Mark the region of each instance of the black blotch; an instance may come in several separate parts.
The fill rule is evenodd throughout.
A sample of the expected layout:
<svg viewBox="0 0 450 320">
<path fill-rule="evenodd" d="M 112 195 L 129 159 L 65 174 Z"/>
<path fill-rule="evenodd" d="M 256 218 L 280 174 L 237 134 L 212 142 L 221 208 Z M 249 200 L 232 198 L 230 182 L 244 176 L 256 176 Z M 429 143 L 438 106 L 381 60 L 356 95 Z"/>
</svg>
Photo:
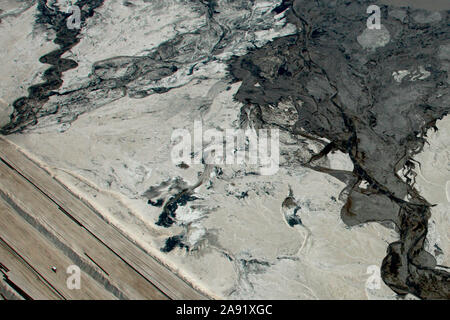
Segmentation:
<svg viewBox="0 0 450 320">
<path fill-rule="evenodd" d="M 168 253 L 175 249 L 177 247 L 182 248 L 186 248 L 184 249 L 189 250 L 189 247 L 182 242 L 183 238 L 184 238 L 183 235 L 178 235 L 171 237 L 167 238 L 165 242 L 165 246 L 162 248 L 160 250 L 165 253 Z"/>
<path fill-rule="evenodd" d="M 198 198 L 194 196 L 186 194 L 182 194 L 180 195 L 171 197 L 167 203 L 159 217 L 158 222 L 157 220 L 156 225 L 161 226 L 167 228 L 173 225 L 176 215 L 176 211 L 179 206 L 186 206 L 187 202 L 197 200 Z"/>
<path fill-rule="evenodd" d="M 159 199 L 156 201 L 148 200 L 148 204 L 149 204 L 156 207 L 161 207 L 163 205 L 164 201 L 164 200 L 160 198 L 161 199 Z"/>
</svg>

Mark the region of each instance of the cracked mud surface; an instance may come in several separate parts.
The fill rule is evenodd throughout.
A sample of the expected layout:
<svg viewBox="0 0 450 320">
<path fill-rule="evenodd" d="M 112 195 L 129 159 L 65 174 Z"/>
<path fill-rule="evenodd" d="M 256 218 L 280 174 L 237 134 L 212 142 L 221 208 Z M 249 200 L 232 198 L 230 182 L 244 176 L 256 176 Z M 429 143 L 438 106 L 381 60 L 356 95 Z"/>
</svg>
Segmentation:
<svg viewBox="0 0 450 320">
<path fill-rule="evenodd" d="M 450 299 L 450 274 L 442 268 L 437 268 L 436 258 L 424 249 L 432 205 L 414 188 L 415 174 L 420 164 L 413 159 L 424 148 L 429 130 L 435 129 L 436 122 L 446 116 L 450 108 L 449 76 L 450 60 L 450 14 L 445 7 L 438 11 L 382 6 L 382 30 L 363 30 L 367 17 L 365 10 L 372 2 L 363 0 L 353 1 L 273 1 L 272 7 L 258 7 L 250 1 L 190 1 L 188 15 L 195 25 L 191 26 L 181 20 L 174 22 L 178 30 L 149 49 L 142 44 L 133 44 L 134 52 L 116 55 L 112 51 L 105 59 L 93 60 L 67 56 L 87 35 L 84 30 L 95 27 L 106 18 L 95 14 L 106 5 L 103 1 L 76 1 L 82 9 L 82 30 L 68 30 L 65 24 L 67 16 L 55 1 L 38 0 L 36 23 L 55 31 L 55 43 L 61 48 L 41 57 L 40 62 L 51 65 L 43 75 L 44 83 L 29 86 L 28 96 L 15 100 L 10 122 L 0 130 L 5 134 L 68 133 L 82 115 L 99 113 L 101 108 L 117 104 L 166 96 L 210 79 L 216 80 L 206 94 L 194 99 L 174 98 L 168 102 L 158 99 L 162 106 L 190 104 L 199 106 L 194 112 L 206 117 L 216 98 L 232 89 L 235 106 L 226 100 L 238 117 L 234 122 L 241 128 L 278 128 L 286 142 L 283 146 L 281 166 L 292 171 L 307 169 L 329 175 L 343 183 L 341 218 L 348 228 L 377 222 L 395 229 L 399 236 L 397 241 L 390 243 L 381 266 L 381 278 L 399 296 L 409 293 L 424 299 Z M 122 183 L 120 191 L 133 197 L 139 194 L 155 212 L 154 223 L 160 227 L 177 230 L 164 238 L 159 247 L 164 254 L 179 250 L 200 251 L 203 245 L 218 253 L 232 264 L 239 285 L 225 294 L 239 297 L 239 291 L 252 290 L 252 277 L 280 267 L 278 262 L 298 259 L 297 254 L 310 250 L 314 236 L 302 214 L 316 205 L 308 200 L 299 201 L 291 187 L 279 204 L 281 221 L 305 236 L 294 250 L 287 245 L 289 254 L 270 259 L 245 252 L 233 253 L 222 244 L 219 236 L 197 223 L 219 210 L 205 200 L 222 183 L 228 183 L 222 193 L 240 203 L 275 195 L 278 181 L 272 181 L 252 187 L 252 180 L 243 187 L 238 181 L 256 175 L 251 169 L 224 173 L 217 167 L 179 168 L 177 172 L 186 171 L 191 175 L 187 179 L 170 177 L 165 173 L 149 187 L 142 185 L 148 170 L 142 159 L 131 176 L 140 178 L 139 183 L 126 184 L 130 168 L 112 169 L 112 174 L 94 171 L 87 164 L 79 170 L 93 172 L 93 177 L 106 176 L 106 186 Z M 349 155 L 351 167 L 337 168 L 329 165 L 329 159 L 335 154 Z M 90 67 L 89 74 L 64 77 L 70 71 L 76 71 L 83 63 Z M 155 1 L 151 12 L 162 17 L 165 4 Z M 219 109 L 216 122 L 211 115 L 211 124 L 219 125 Z M 141 7 L 130 2 L 123 7 Z M 136 137 L 125 137 L 131 145 Z M 208 212 L 196 218 L 195 213 Z M 145 55 L 135 53 L 145 49 Z M 171 3 L 176 11 L 178 3 Z M 136 148 L 144 147 L 144 140 Z M 202 187 L 202 194 L 195 194 Z"/>
</svg>

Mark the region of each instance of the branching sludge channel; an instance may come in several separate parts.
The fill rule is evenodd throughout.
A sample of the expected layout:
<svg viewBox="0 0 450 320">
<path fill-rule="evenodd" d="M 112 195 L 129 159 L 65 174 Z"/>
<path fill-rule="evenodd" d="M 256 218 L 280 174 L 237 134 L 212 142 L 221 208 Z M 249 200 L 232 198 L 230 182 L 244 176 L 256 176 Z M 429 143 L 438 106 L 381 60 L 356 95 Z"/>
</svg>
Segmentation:
<svg viewBox="0 0 450 320">
<path fill-rule="evenodd" d="M 425 146 L 427 131 L 435 129 L 436 121 L 446 116 L 450 108 L 450 11 L 426 11 L 421 9 L 381 6 L 382 29 L 366 30 L 367 9 L 372 3 L 368 0 L 284 0 L 273 10 L 275 14 L 285 13 L 290 23 L 297 27 L 298 33 L 278 38 L 229 61 L 229 73 L 234 82 L 242 82 L 235 99 L 242 103 L 241 122 L 268 126 L 267 119 L 277 122 L 269 107 L 282 103 L 294 106 L 297 113 L 297 122 L 291 127 L 277 128 L 295 135 L 330 141 L 322 150 L 303 166 L 328 173 L 346 183 L 346 203 L 341 212 L 342 221 L 348 226 L 377 222 L 394 225 L 400 240 L 389 245 L 381 269 L 383 281 L 400 296 L 410 293 L 424 299 L 450 299 L 450 274 L 442 268 L 437 268 L 435 258 L 424 249 L 432 205 L 418 193 L 412 179 L 398 175 L 403 168 L 412 173 L 417 165 L 412 158 Z M 88 99 L 85 94 L 99 90 L 108 102 L 126 95 L 136 99 L 170 91 L 174 87 L 153 87 L 147 84 L 171 76 L 182 68 L 202 62 L 207 63 L 236 36 L 232 31 L 214 20 L 216 1 L 202 1 L 209 22 L 188 36 L 195 40 L 184 48 L 185 36 L 179 35 L 161 44 L 147 56 L 115 57 L 94 63 L 87 86 L 66 93 L 67 98 L 61 106 L 76 105 L 63 120 L 70 123 L 80 114 L 90 110 L 86 105 L 95 103 L 96 98 Z M 1 129 L 2 133 L 11 134 L 33 126 L 43 117 L 62 110 L 49 108 L 42 111 L 43 106 L 62 84 L 62 72 L 78 67 L 75 61 L 60 57 L 78 43 L 79 29 L 69 30 L 66 25 L 67 14 L 47 5 L 47 1 L 40 0 L 38 22 L 46 24 L 55 30 L 59 49 L 42 57 L 39 61 L 52 65 L 44 74 L 45 82 L 29 88 L 29 95 L 15 101 L 10 123 Z M 191 187 L 183 187 L 178 195 L 165 202 L 155 198 L 154 205 L 163 209 L 158 225 L 169 228 L 174 224 L 176 207 L 195 198 L 190 194 L 201 182 Z M 354 165 L 353 172 L 327 170 L 317 165 L 317 160 L 336 150 L 348 154 Z M 81 0 L 74 3 L 82 8 L 82 22 L 89 18 L 104 1 Z M 201 54 L 197 54 L 197 38 L 214 39 L 209 45 L 203 44 Z M 181 238 L 171 237 L 164 251 L 169 251 L 180 244 Z M 367 188 L 360 188 L 360 182 L 366 182 Z M 290 223 L 301 223 L 299 219 Z"/>
<path fill-rule="evenodd" d="M 347 201 L 341 212 L 342 219 L 349 226 L 370 222 L 393 222 L 400 236 L 399 241 L 390 244 L 381 271 L 384 282 L 400 295 L 411 293 L 423 299 L 450 299 L 450 273 L 436 268 L 436 260 L 424 248 L 431 205 L 415 189 L 411 181 L 403 181 L 396 173 L 402 168 L 415 166 L 411 157 L 422 149 L 427 131 L 435 126 L 436 121 L 446 116 L 450 108 L 450 98 L 447 63 L 450 32 L 448 11 L 439 13 L 440 20 L 424 26 L 413 19 L 415 11 L 410 9 L 404 11 L 405 16 L 400 18 L 388 13 L 393 7 L 383 7 L 383 29 L 360 33 L 366 18 L 360 11 L 371 4 L 367 1 L 299 1 L 283 1 L 281 10 L 289 10 L 289 18 L 301 31 L 298 35 L 280 38 L 267 45 L 233 61 L 230 68 L 233 75 L 242 85 L 235 98 L 256 110 L 253 117 L 261 119 L 266 106 L 290 101 L 297 107 L 298 121 L 290 130 L 294 133 L 311 135 L 332 141 L 316 158 L 324 156 L 335 149 L 348 153 L 354 165 L 354 172 L 349 172 Z M 420 81 L 396 81 L 392 75 L 398 70 L 422 67 L 430 71 L 431 75 Z M 396 39 L 364 49 L 365 39 L 374 42 L 383 37 Z M 370 187 L 364 190 L 358 187 L 361 181 L 366 181 Z M 321 171 L 310 162 L 308 166 Z"/>
</svg>

